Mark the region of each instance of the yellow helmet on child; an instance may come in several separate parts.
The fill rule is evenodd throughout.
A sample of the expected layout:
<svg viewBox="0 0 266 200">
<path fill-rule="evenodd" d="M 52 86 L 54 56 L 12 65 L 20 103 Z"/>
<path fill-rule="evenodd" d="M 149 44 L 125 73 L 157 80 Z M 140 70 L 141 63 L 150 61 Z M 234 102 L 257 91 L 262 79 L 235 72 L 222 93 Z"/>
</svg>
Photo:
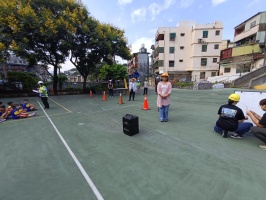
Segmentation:
<svg viewBox="0 0 266 200">
<path fill-rule="evenodd" d="M 228 99 L 233 100 L 231 101 L 239 102 L 240 98 L 240 95 L 238 94 L 232 94 L 230 95 L 229 95 Z"/>
</svg>

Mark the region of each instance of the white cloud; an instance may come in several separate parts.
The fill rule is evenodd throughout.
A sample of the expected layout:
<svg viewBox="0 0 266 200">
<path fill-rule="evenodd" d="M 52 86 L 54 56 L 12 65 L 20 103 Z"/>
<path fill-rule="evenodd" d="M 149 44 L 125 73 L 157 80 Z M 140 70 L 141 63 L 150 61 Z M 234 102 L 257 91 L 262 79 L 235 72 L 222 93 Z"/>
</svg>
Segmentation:
<svg viewBox="0 0 266 200">
<path fill-rule="evenodd" d="M 181 8 L 186 8 L 193 4 L 194 0 L 181 0 L 180 4 Z"/>
<path fill-rule="evenodd" d="M 160 14 L 162 10 L 164 10 L 168 8 L 175 3 L 175 0 L 164 0 L 164 1 L 163 5 L 156 3 L 152 3 L 149 7 L 150 13 L 151 11 L 152 20 L 154 20 L 156 16 Z"/>
<path fill-rule="evenodd" d="M 228 0 L 212 0 L 212 4 L 213 6 L 217 6 L 217 5 L 225 2 L 226 1 Z"/>
<path fill-rule="evenodd" d="M 118 0 L 118 2 L 117 3 L 122 6 L 128 4 L 132 2 L 134 0 Z"/>
<path fill-rule="evenodd" d="M 152 53 L 152 50 L 150 49 L 153 44 L 154 44 L 153 40 L 155 39 L 151 38 L 143 37 L 141 38 L 140 38 L 135 41 L 131 44 L 131 51 L 132 49 L 131 53 L 136 53 L 140 51 L 138 50 L 142 47 L 143 43 L 144 45 L 147 50 L 147 52 Z M 127 63 L 127 61 L 122 59 L 120 58 L 122 57 L 116 57 L 116 61 L 121 64 Z"/>
<path fill-rule="evenodd" d="M 141 9 L 134 10 L 131 14 L 132 23 L 133 22 L 137 21 L 135 20 L 141 21 L 145 21 L 146 13 L 146 9 L 144 8 L 139 8 Z"/>
<path fill-rule="evenodd" d="M 262 0 L 254 0 L 248 4 L 247 7 L 248 8 L 249 8 L 255 4 L 260 2 Z"/>
<path fill-rule="evenodd" d="M 153 38 L 151 38 L 143 37 L 138 39 L 132 43 L 132 53 L 140 52 L 139 51 L 139 50 L 141 47 L 143 43 L 145 46 L 146 49 L 147 47 L 147 51 L 151 53 L 151 49 L 150 49 L 153 44 L 154 44 L 153 40 L 155 39 Z"/>
<path fill-rule="evenodd" d="M 60 65 L 62 65 L 62 69 L 61 72 L 70 70 L 71 69 L 76 67 L 69 61 L 71 60 L 65 60 L 67 61 L 63 64 Z"/>
</svg>

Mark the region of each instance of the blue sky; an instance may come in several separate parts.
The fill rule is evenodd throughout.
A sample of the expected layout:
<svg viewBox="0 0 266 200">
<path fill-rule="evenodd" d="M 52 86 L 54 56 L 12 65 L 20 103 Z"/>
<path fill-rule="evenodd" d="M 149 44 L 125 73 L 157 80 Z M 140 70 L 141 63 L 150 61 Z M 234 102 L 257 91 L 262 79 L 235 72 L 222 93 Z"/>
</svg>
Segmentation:
<svg viewBox="0 0 266 200">
<path fill-rule="evenodd" d="M 241 23 L 259 12 L 266 11 L 266 0 L 99 0 L 95 1 L 91 0 L 81 0 L 92 16 L 99 20 L 100 22 L 112 24 L 125 31 L 125 35 L 128 39 L 128 43 L 132 45 L 132 53 L 137 52 L 141 46 L 141 44 L 144 44 L 148 51 L 151 52 L 150 48 L 154 41 L 155 34 L 159 26 L 160 27 L 176 27 L 179 21 L 188 20 L 193 20 L 197 24 L 203 24 L 212 23 L 216 21 L 222 21 L 224 28 L 222 38 L 233 40 L 234 32 L 234 28 Z M 67 70 L 73 67 L 67 62 L 63 66 L 63 70 Z"/>
</svg>

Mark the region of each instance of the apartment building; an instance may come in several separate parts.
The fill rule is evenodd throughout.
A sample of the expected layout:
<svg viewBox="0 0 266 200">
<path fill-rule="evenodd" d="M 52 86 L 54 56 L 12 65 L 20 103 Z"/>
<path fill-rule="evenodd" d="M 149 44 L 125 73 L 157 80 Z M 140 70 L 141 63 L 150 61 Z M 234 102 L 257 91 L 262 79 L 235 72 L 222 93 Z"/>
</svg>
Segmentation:
<svg viewBox="0 0 266 200">
<path fill-rule="evenodd" d="M 266 12 L 258 12 L 258 13 L 241 23 L 234 28 L 234 46 L 221 51 L 220 70 L 220 75 L 226 75 L 239 74 L 252 71 L 252 70 L 260 68 L 265 65 L 266 47 L 265 48 L 266 40 Z"/>
<path fill-rule="evenodd" d="M 153 66 L 156 74 L 161 70 L 168 72 L 170 80 L 178 80 L 186 78 L 187 80 L 198 81 L 206 80 L 210 76 L 217 76 L 219 69 L 220 46 L 222 42 L 222 36 L 223 24 L 220 22 L 216 22 L 208 24 L 197 24 L 193 21 L 180 21 L 178 27 L 159 27 L 155 36 L 155 43 L 153 51 Z"/>
</svg>

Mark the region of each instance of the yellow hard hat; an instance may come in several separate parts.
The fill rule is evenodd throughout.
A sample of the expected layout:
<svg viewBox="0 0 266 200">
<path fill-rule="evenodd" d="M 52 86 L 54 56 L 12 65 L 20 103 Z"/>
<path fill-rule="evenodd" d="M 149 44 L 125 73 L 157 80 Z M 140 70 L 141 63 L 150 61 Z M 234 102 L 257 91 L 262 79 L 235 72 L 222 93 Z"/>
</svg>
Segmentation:
<svg viewBox="0 0 266 200">
<path fill-rule="evenodd" d="M 168 73 L 166 72 L 165 72 L 160 76 L 164 77 L 168 77 Z"/>
<path fill-rule="evenodd" d="M 230 95 L 229 95 L 228 99 L 233 100 L 231 101 L 239 102 L 240 98 L 240 95 L 238 94 L 232 94 Z"/>
</svg>

